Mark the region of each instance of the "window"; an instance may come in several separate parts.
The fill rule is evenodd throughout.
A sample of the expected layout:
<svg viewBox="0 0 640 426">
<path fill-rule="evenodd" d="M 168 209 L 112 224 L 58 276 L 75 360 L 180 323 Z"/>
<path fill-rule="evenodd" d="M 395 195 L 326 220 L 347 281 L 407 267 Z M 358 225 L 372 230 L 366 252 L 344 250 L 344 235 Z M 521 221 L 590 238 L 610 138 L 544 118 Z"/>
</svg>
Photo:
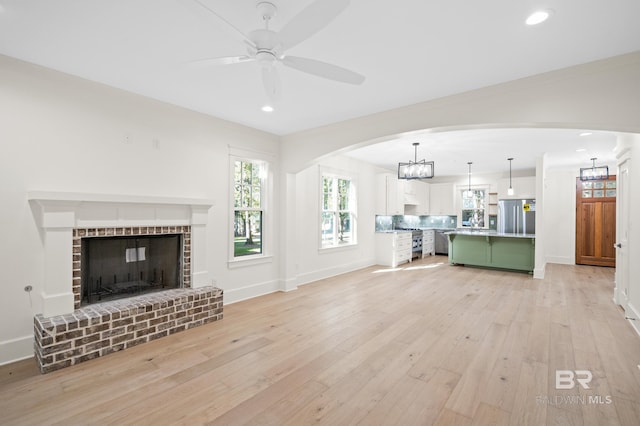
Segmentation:
<svg viewBox="0 0 640 426">
<path fill-rule="evenodd" d="M 328 175 L 322 175 L 322 201 L 321 224 L 321 248 L 328 248 L 337 247 L 345 245 L 352 245 L 356 243 L 356 236 L 355 229 L 356 219 L 355 208 L 356 204 L 354 183 L 349 179 Z"/>
<path fill-rule="evenodd" d="M 463 227 L 485 227 L 485 210 L 487 189 L 473 189 L 470 191 L 462 191 L 462 213 L 461 218 Z"/>
<path fill-rule="evenodd" d="M 235 160 L 234 165 L 234 213 L 233 236 L 233 258 L 239 257 L 263 254 L 263 242 L 264 204 L 265 195 L 264 190 L 264 176 L 266 176 L 266 163 L 253 161 Z"/>
</svg>

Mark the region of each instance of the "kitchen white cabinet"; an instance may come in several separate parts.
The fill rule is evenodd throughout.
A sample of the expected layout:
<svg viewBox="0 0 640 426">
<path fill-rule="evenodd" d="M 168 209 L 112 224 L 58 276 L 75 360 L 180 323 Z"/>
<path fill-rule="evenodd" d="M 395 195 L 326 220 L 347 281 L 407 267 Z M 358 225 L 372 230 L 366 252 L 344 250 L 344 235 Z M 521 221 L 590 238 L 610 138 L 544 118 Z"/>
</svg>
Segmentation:
<svg viewBox="0 0 640 426">
<path fill-rule="evenodd" d="M 430 194 L 429 195 L 430 204 L 429 209 L 429 214 L 434 215 L 456 215 L 454 199 L 454 187 L 452 183 L 439 183 L 437 184 L 430 184 L 429 187 Z"/>
<path fill-rule="evenodd" d="M 412 258 L 412 232 L 385 232 L 383 233 L 376 233 L 376 245 L 375 249 L 376 257 L 376 263 L 383 266 L 396 267 L 400 264 L 407 262 L 411 262 Z"/>
<path fill-rule="evenodd" d="M 404 214 L 411 215 L 429 215 L 429 184 L 418 180 L 409 180 L 405 182 Z"/>
<path fill-rule="evenodd" d="M 385 173 L 377 175 L 377 186 L 379 189 L 376 199 L 376 214 L 383 215 L 400 215 L 404 214 L 404 181 L 398 180 L 396 175 L 391 173 Z"/>
<path fill-rule="evenodd" d="M 435 255 L 435 230 L 423 230 L 423 237 L 422 256 L 423 258 L 428 255 Z"/>
<path fill-rule="evenodd" d="M 417 195 L 419 191 L 418 184 L 419 186 L 420 182 L 413 180 L 399 180 L 399 182 L 403 182 L 404 196 L 404 204 L 414 205 L 418 205 L 418 197 Z"/>
</svg>

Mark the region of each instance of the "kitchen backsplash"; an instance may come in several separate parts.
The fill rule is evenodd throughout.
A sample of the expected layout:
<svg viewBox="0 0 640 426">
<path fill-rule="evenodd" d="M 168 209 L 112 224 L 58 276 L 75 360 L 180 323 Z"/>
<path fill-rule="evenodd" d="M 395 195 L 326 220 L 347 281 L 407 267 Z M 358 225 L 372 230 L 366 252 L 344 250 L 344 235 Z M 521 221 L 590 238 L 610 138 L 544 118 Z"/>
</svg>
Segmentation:
<svg viewBox="0 0 640 426">
<path fill-rule="evenodd" d="M 388 231 L 397 229 L 416 228 L 432 228 L 436 229 L 447 228 L 457 228 L 457 216 L 441 215 L 425 215 L 421 216 L 413 215 L 376 215 L 375 224 L 375 232 Z"/>
</svg>

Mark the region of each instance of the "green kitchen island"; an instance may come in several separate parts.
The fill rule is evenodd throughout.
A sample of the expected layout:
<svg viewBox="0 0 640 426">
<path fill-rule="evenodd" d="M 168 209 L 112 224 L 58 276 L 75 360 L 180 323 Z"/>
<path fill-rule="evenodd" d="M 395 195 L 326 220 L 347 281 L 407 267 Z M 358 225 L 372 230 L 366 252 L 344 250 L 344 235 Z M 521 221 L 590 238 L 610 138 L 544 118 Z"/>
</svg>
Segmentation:
<svg viewBox="0 0 640 426">
<path fill-rule="evenodd" d="M 535 234 L 509 234 L 486 230 L 460 230 L 447 233 L 449 240 L 449 263 L 453 265 L 459 264 L 464 265 L 522 271 L 533 273 L 535 265 Z"/>
</svg>

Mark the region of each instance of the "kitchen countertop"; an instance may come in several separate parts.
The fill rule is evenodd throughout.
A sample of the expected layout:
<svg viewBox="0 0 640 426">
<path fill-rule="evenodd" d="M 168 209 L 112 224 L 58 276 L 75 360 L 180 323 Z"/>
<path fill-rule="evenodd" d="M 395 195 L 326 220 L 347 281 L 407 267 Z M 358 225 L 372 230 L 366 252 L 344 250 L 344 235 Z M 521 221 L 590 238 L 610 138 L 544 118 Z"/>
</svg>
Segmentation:
<svg viewBox="0 0 640 426">
<path fill-rule="evenodd" d="M 491 237 L 498 237 L 521 238 L 535 238 L 535 234 L 527 234 L 505 233 L 500 233 L 496 231 L 490 230 L 454 230 L 445 233 L 448 235 L 463 235 Z"/>
</svg>

